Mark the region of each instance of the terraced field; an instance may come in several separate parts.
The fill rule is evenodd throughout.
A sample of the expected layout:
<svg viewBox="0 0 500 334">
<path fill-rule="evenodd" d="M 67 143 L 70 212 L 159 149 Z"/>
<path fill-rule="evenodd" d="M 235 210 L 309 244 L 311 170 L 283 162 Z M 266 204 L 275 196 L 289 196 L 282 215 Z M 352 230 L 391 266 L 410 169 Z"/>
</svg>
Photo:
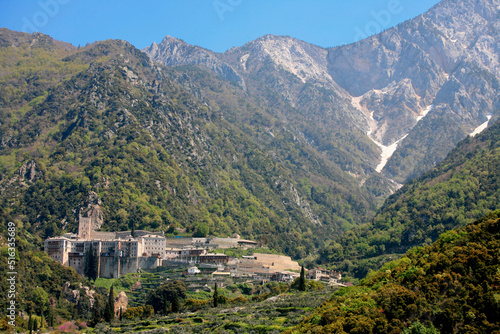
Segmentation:
<svg viewBox="0 0 500 334">
<path fill-rule="evenodd" d="M 280 333 L 289 329 L 300 323 L 304 316 L 311 314 L 314 310 L 329 298 L 333 292 L 330 288 L 318 291 L 308 292 L 307 296 L 303 293 L 286 294 L 272 297 L 262 301 L 252 300 L 238 304 L 226 305 L 216 308 L 204 308 L 195 313 L 191 312 L 172 314 L 165 317 L 129 322 L 117 322 L 110 326 L 101 323 L 94 329 L 92 333 L 174 333 L 178 334 L 191 333 Z"/>
</svg>

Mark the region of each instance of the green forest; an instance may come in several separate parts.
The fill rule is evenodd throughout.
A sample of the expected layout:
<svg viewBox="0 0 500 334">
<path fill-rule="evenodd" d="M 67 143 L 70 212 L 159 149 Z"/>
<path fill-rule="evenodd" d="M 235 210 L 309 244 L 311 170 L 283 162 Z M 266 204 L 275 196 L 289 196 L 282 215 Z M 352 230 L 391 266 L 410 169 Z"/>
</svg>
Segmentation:
<svg viewBox="0 0 500 334">
<path fill-rule="evenodd" d="M 375 269 L 385 262 L 404 253 L 412 247 L 431 244 L 444 232 L 467 224 L 500 207 L 500 134 L 500 123 L 496 122 L 478 136 L 464 140 L 451 152 L 446 159 L 430 171 L 405 185 L 397 192 L 388 198 L 371 221 L 347 232 L 333 242 L 320 252 L 320 263 L 334 263 L 338 269 L 349 272 L 358 279 L 364 277 L 370 269 Z"/>
<path fill-rule="evenodd" d="M 500 327 L 500 210 L 462 228 L 443 233 L 433 245 L 413 248 L 400 259 L 386 264 L 377 271 L 372 272 L 355 287 L 341 289 L 290 333 L 450 333 L 499 333 Z"/>
<path fill-rule="evenodd" d="M 8 71 L 0 80 L 5 87 L 16 87 L 17 91 L 2 90 L 0 110 L 3 116 L 1 125 L 3 145 L 0 149 L 0 186 L 4 189 L 0 199 L 7 212 L 22 222 L 29 232 L 44 238 L 76 230 L 79 211 L 91 191 L 97 193 L 101 201 L 105 219 L 104 230 L 148 229 L 164 231 L 171 235 L 179 228 L 194 233 L 202 226 L 208 226 L 208 235 L 229 236 L 235 233 L 255 240 L 298 259 L 312 256 L 328 236 L 337 235 L 374 215 L 377 199 L 364 188 L 360 189 L 353 178 L 305 142 L 297 139 L 294 130 L 281 122 L 262 101 L 245 100 L 240 89 L 205 71 L 191 67 L 172 69 L 152 64 L 145 54 L 124 41 L 104 41 L 79 49 L 65 50 L 47 36 L 30 36 L 3 30 L 2 37 L 5 41 L 15 40 L 19 47 L 2 47 L 2 66 Z M 31 60 L 34 52 L 38 61 Z"/>
<path fill-rule="evenodd" d="M 96 332 L 109 331 L 114 320 L 119 321 L 115 331 L 167 328 L 177 331 L 288 333 L 500 333 L 500 237 L 500 159 L 500 122 L 493 124 L 477 137 L 464 139 L 437 167 L 411 181 L 381 203 L 391 188 L 387 179 L 372 171 L 378 148 L 358 129 L 346 128 L 338 118 L 314 128 L 308 120 L 325 116 L 301 114 L 301 106 L 294 106 L 266 87 L 249 86 L 247 91 L 201 68 L 190 66 L 170 68 L 153 63 L 146 55 L 125 41 L 109 40 L 77 48 L 37 33 L 29 35 L 0 28 L 0 272 L 8 272 L 8 245 L 6 239 L 9 223 L 16 226 L 17 303 L 26 316 L 15 319 L 22 328 L 34 330 L 72 320 L 73 331 L 84 331 L 89 324 Z M 182 277 L 183 273 L 167 270 L 110 280 L 96 279 L 95 263 L 86 265 L 86 278 L 50 259 L 43 249 L 43 239 L 77 231 L 78 218 L 95 194 L 104 216 L 103 231 L 143 230 L 164 232 L 167 237 L 239 236 L 255 241 L 270 252 L 289 255 L 310 269 L 319 266 L 342 272 L 345 280 L 360 284 L 335 291 L 318 282 L 301 279 L 290 284 L 244 282 L 190 293 L 183 282 L 169 279 Z M 135 305 L 115 319 L 110 309 L 116 290 L 129 292 Z M 305 86 L 299 94 L 315 96 L 308 103 L 330 99 L 331 91 Z M 257 72 L 262 83 L 274 80 L 265 61 Z M 139 282 L 149 286 L 142 295 L 132 293 L 132 284 Z M 82 295 L 80 301 L 69 301 L 68 289 Z M 5 296 L 9 288 L 7 280 L 0 280 L 0 293 Z M 0 314 L 5 314 L 7 299 L 0 299 Z M 95 290 L 93 307 L 86 291 L 90 288 Z M 0 330 L 8 330 L 6 322 L 0 320 Z M 292 79 L 291 86 L 282 89 L 298 90 Z M 330 100 L 334 107 L 340 95 Z M 285 121 L 285 112 L 294 122 Z"/>
</svg>

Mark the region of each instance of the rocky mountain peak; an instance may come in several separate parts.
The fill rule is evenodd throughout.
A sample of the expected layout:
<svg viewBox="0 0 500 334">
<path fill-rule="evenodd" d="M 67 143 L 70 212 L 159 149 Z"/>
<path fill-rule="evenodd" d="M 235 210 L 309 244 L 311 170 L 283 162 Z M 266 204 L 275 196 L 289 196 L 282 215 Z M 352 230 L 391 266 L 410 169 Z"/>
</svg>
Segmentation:
<svg viewBox="0 0 500 334">
<path fill-rule="evenodd" d="M 384 175 L 401 183 L 426 170 L 442 159 L 455 144 L 485 122 L 487 115 L 497 115 L 499 103 L 497 84 L 500 79 L 500 69 L 498 40 L 500 28 L 499 18 L 500 0 L 443 0 L 427 12 L 386 31 L 349 45 L 325 49 L 288 36 L 265 35 L 240 47 L 233 48 L 223 54 L 217 54 L 202 48 L 188 45 L 169 36 L 156 48 L 153 44 L 147 52 L 152 59 L 173 66 L 182 64 L 201 65 L 229 80 L 238 81 L 242 85 L 258 87 L 256 94 L 263 87 L 268 88 L 303 113 L 304 117 L 326 124 L 335 120 L 344 127 L 360 130 L 381 149 L 381 157 L 389 146 L 398 143 L 394 155 L 388 158 L 387 166 L 381 171 Z M 436 136 L 434 132 L 446 123 L 445 133 Z M 380 161 L 371 161 L 372 167 L 379 167 Z"/>
<path fill-rule="evenodd" d="M 269 59 L 277 66 L 282 68 L 298 77 L 303 83 L 307 82 L 330 86 L 334 83 L 328 73 L 326 57 L 328 52 L 322 48 L 288 36 L 265 35 L 249 43 L 238 49 L 233 49 L 227 54 L 238 54 L 240 69 L 244 71 L 248 71 L 247 65 L 249 58 L 253 61 L 262 61 Z"/>
<path fill-rule="evenodd" d="M 29 34 L 21 32 L 12 31 L 6 28 L 0 28 L 0 47 L 4 48 L 9 47 L 20 47 L 26 45 L 30 48 L 40 48 L 51 51 L 58 49 L 66 51 L 74 51 L 76 47 L 67 42 L 58 41 L 47 35 L 37 32 L 32 33 L 34 34 Z"/>
<path fill-rule="evenodd" d="M 167 35 L 160 44 L 153 43 L 148 47 L 142 50 L 144 52 L 153 60 L 167 66 L 197 65 L 202 66 L 210 70 L 224 78 L 230 81 L 238 83 L 240 86 L 244 87 L 244 81 L 241 77 L 230 65 L 219 59 L 215 53 L 198 46 L 192 46 L 182 40 Z"/>
</svg>

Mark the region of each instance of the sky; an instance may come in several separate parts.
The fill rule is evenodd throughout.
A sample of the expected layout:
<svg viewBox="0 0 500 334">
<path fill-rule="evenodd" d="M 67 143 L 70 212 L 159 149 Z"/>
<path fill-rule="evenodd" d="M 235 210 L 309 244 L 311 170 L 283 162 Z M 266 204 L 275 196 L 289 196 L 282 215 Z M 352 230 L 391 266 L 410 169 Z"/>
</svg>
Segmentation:
<svg viewBox="0 0 500 334">
<path fill-rule="evenodd" d="M 240 46 L 261 36 L 268 34 L 291 36 L 322 47 L 330 47 L 351 43 L 396 25 L 423 13 L 439 2 L 439 0 L 277 0 L 0 0 L 0 27 L 32 33 L 38 31 L 59 40 L 71 43 L 76 46 L 107 39 L 124 39 L 140 49 L 150 45 L 154 41 L 158 43 L 167 35 L 182 39 L 189 44 L 198 45 L 217 52 L 223 52 L 234 46 Z"/>
</svg>

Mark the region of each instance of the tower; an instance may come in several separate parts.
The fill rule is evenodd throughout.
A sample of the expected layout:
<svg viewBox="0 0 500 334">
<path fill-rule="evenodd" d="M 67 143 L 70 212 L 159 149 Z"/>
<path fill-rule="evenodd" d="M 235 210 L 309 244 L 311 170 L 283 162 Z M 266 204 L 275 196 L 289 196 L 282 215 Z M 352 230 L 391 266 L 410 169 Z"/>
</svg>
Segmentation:
<svg viewBox="0 0 500 334">
<path fill-rule="evenodd" d="M 93 217 L 82 217 L 80 214 L 79 219 L 79 225 L 78 236 L 80 239 L 89 240 L 91 236 L 91 232 L 93 227 L 92 218 Z"/>
</svg>

